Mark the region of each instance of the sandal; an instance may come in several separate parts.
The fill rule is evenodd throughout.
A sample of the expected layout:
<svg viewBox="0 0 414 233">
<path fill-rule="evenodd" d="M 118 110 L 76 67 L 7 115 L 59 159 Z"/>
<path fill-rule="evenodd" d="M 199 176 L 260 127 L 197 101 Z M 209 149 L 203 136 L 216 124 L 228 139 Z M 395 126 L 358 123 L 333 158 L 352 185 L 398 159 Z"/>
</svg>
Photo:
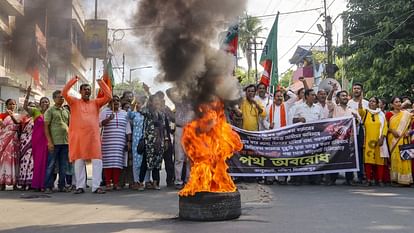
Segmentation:
<svg viewBox="0 0 414 233">
<path fill-rule="evenodd" d="M 98 188 L 94 191 L 93 192 L 93 193 L 98 194 L 105 194 L 106 193 L 102 188 Z"/>
<path fill-rule="evenodd" d="M 74 193 L 75 194 L 80 194 L 85 192 L 83 188 L 79 188 L 75 190 Z"/>
</svg>

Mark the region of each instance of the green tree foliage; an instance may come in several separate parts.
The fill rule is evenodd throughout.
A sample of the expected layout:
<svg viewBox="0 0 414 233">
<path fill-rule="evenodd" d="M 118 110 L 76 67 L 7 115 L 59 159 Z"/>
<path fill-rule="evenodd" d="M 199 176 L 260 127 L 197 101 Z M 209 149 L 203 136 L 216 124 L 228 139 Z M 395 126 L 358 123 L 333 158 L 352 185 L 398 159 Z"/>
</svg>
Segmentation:
<svg viewBox="0 0 414 233">
<path fill-rule="evenodd" d="M 259 18 L 245 14 L 245 15 L 241 20 L 239 28 L 239 45 L 241 49 L 241 50 L 246 57 L 248 65 L 248 70 L 251 70 L 252 65 L 253 53 L 251 44 L 254 42 L 254 38 L 255 38 L 265 29 L 261 26 L 261 22 Z"/>
<path fill-rule="evenodd" d="M 124 91 L 131 91 L 136 95 L 145 95 L 145 91 L 144 91 L 142 83 L 138 80 L 133 80 L 132 83 L 119 83 L 115 84 L 113 91 L 113 94 L 116 95 L 121 96 Z"/>
<path fill-rule="evenodd" d="M 235 71 L 235 74 L 239 81 L 242 87 L 246 86 L 250 84 L 255 84 L 255 70 L 250 70 L 249 76 L 247 75 L 247 71 L 239 67 L 237 67 Z"/>
<path fill-rule="evenodd" d="M 347 31 L 350 41 L 337 50 L 339 55 L 347 58 L 345 65 L 346 75 L 347 79 L 363 83 L 368 96 L 377 96 L 389 98 L 395 95 L 408 95 L 413 97 L 413 93 L 412 86 L 414 82 L 414 1 L 400 0 L 387 1 L 379 0 L 348 0 L 349 11 L 345 12 Z"/>
<path fill-rule="evenodd" d="M 290 68 L 287 72 L 283 73 L 279 79 L 279 84 L 284 87 L 288 87 L 291 82 L 291 81 L 293 77 L 293 70 L 291 69 Z"/>
</svg>

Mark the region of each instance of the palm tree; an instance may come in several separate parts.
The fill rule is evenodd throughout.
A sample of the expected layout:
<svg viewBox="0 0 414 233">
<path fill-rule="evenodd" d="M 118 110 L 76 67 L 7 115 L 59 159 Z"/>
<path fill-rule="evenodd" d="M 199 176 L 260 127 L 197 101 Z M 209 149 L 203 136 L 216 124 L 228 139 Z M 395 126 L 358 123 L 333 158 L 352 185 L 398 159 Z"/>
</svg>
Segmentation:
<svg viewBox="0 0 414 233">
<path fill-rule="evenodd" d="M 248 66 L 248 74 L 251 69 L 252 65 L 252 51 L 251 46 L 255 41 L 255 39 L 264 29 L 261 25 L 259 18 L 252 16 L 247 15 L 247 13 L 244 15 L 246 16 L 241 19 L 239 30 L 239 44 L 241 49 L 247 60 Z"/>
</svg>

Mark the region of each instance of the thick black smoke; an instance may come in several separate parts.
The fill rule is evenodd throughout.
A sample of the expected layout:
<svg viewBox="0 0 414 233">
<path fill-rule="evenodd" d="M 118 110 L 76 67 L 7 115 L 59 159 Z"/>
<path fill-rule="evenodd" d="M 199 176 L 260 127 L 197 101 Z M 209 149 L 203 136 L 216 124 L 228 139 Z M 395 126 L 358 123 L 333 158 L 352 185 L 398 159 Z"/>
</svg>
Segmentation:
<svg viewBox="0 0 414 233">
<path fill-rule="evenodd" d="M 232 75 L 234 64 L 233 57 L 218 49 L 218 34 L 236 20 L 238 16 L 242 15 L 246 2 L 241 0 L 143 0 L 138 3 L 138 10 L 136 16 L 135 26 L 142 26 L 151 27 L 152 31 L 146 30 L 143 36 L 138 30 L 137 35 L 141 36 L 153 45 L 162 72 L 159 77 L 163 81 L 172 82 L 180 91 L 182 96 L 192 100 L 195 108 L 201 103 L 209 101 L 215 96 L 219 96 L 222 100 L 234 100 L 240 97 L 237 80 Z"/>
</svg>

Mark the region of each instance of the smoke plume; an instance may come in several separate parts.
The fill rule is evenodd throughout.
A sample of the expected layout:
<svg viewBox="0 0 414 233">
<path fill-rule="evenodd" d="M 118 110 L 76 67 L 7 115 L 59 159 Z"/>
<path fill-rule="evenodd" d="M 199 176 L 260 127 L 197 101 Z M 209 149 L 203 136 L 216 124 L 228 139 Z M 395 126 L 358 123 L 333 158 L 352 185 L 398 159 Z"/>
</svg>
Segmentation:
<svg viewBox="0 0 414 233">
<path fill-rule="evenodd" d="M 138 3 L 138 10 L 136 14 L 135 26 L 149 27 L 153 30 L 148 31 L 143 35 L 137 32 L 144 40 L 151 42 L 157 57 L 161 72 L 158 78 L 162 81 L 173 83 L 180 91 L 181 96 L 191 100 L 195 107 L 202 103 L 210 101 L 216 96 L 226 101 L 240 98 L 238 82 L 232 75 L 235 59 L 218 48 L 218 36 L 221 31 L 226 30 L 228 26 L 236 21 L 238 16 L 242 14 L 246 4 L 246 0 L 147 0 L 143 0 Z"/>
</svg>

